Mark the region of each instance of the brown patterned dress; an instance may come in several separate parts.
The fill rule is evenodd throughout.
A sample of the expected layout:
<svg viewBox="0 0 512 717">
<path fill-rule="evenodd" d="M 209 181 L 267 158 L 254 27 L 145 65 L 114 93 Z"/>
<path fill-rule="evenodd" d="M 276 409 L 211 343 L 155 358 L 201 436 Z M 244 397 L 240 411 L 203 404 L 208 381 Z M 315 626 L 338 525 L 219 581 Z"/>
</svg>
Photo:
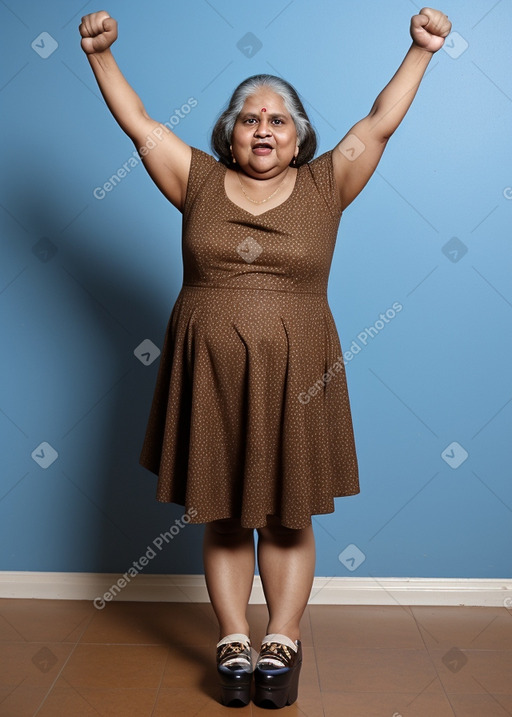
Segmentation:
<svg viewBox="0 0 512 717">
<path fill-rule="evenodd" d="M 331 150 L 298 169 L 292 194 L 279 205 L 256 216 L 230 201 L 224 187 L 226 167 L 210 155 L 194 147 L 183 217 L 182 248 L 184 281 L 168 322 L 140 463 L 158 476 L 157 500 L 186 506 L 195 524 L 231 517 L 240 518 L 243 526 L 254 529 L 266 525 L 268 515 L 278 515 L 285 527 L 300 529 L 310 524 L 312 515 L 334 512 L 334 497 L 359 494 L 358 467 L 341 345 L 327 299 L 327 285 L 341 214 L 339 196 L 334 179 Z"/>
</svg>

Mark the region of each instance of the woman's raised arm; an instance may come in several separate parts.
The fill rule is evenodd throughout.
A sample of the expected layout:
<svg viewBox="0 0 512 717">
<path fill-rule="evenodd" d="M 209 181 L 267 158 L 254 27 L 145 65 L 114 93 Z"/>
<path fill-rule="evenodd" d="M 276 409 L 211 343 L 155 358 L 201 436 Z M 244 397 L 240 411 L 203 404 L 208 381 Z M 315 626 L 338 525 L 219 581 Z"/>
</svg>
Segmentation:
<svg viewBox="0 0 512 717">
<path fill-rule="evenodd" d="M 117 38 L 117 22 L 103 10 L 83 17 L 79 29 L 82 38 L 81 45 L 88 59 L 106 103 L 115 119 L 123 130 L 133 141 L 150 176 L 162 192 L 180 211 L 184 204 L 191 158 L 191 148 L 164 125 L 149 117 L 140 98 L 123 76 L 112 54 L 110 47 Z"/>
<path fill-rule="evenodd" d="M 413 42 L 395 75 L 377 97 L 368 115 L 354 125 L 337 146 L 333 156 L 334 170 L 340 193 L 342 208 L 346 208 L 366 185 L 376 168 L 389 138 L 399 125 L 410 107 L 433 53 L 440 49 L 451 29 L 451 24 L 446 15 L 439 11 L 424 7 L 418 15 L 413 16 L 411 20 L 410 32 Z"/>
</svg>

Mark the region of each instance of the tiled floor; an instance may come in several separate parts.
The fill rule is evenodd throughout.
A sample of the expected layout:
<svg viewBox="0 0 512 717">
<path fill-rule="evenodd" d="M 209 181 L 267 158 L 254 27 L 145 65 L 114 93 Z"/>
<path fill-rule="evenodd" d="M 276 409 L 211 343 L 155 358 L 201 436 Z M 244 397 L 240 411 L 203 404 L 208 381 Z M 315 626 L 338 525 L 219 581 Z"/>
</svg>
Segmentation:
<svg viewBox="0 0 512 717">
<path fill-rule="evenodd" d="M 269 714 L 252 703 L 241 709 L 223 707 L 219 702 L 214 657 L 218 629 L 210 604 L 111 602 L 101 612 L 85 601 L 25 600 L 0 600 L 0 717 L 208 717 Z M 512 612 L 505 608 L 366 606 L 310 606 L 303 617 L 302 630 L 304 658 L 297 703 L 279 711 L 284 715 L 306 717 L 502 717 L 512 714 Z M 266 627 L 266 606 L 250 605 L 249 612 L 254 647 L 258 647 Z"/>
</svg>

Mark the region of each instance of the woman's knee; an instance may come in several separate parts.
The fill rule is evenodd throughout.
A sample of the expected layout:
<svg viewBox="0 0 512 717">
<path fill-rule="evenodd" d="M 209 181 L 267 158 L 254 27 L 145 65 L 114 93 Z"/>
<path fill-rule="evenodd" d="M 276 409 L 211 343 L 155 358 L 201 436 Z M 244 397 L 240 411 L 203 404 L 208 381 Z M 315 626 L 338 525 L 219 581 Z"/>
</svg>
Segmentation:
<svg viewBox="0 0 512 717">
<path fill-rule="evenodd" d="M 268 516 L 267 521 L 267 525 L 258 529 L 258 535 L 263 538 L 275 541 L 293 543 L 303 538 L 305 532 L 309 531 L 310 527 L 302 529 L 293 529 L 282 525 L 278 516 Z"/>
</svg>

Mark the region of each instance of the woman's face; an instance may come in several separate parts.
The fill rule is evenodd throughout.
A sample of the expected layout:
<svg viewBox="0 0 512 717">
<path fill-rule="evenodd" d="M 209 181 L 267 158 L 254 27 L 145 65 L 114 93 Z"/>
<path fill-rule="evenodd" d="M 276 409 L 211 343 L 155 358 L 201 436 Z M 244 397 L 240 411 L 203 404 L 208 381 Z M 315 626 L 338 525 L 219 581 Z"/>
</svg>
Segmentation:
<svg viewBox="0 0 512 717">
<path fill-rule="evenodd" d="M 282 97 L 268 88 L 262 88 L 247 99 L 235 123 L 232 135 L 231 150 L 238 166 L 252 177 L 263 179 L 274 177 L 286 169 L 294 157 L 298 154 L 297 135 L 294 121 L 286 109 Z"/>
</svg>

